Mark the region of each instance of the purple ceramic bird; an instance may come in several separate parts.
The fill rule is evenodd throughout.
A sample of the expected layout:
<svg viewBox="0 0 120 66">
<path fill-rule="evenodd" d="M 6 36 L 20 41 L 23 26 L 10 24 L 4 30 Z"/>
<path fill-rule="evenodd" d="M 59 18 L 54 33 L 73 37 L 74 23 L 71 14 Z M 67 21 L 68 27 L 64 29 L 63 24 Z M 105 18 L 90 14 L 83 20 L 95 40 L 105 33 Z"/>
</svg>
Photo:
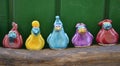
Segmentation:
<svg viewBox="0 0 120 66">
<path fill-rule="evenodd" d="M 90 46 L 92 44 L 93 36 L 87 29 L 84 23 L 77 23 L 76 28 L 76 32 L 72 39 L 72 43 L 73 43 L 75 47 L 83 47 Z"/>
</svg>

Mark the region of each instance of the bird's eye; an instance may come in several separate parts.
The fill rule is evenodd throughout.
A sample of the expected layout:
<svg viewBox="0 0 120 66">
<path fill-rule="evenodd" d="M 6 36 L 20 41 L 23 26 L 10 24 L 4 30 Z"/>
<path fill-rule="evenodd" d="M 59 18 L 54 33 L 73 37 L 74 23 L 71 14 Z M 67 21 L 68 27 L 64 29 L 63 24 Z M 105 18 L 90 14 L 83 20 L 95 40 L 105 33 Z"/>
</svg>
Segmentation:
<svg viewBox="0 0 120 66">
<path fill-rule="evenodd" d="M 58 27 L 60 27 L 59 25 Z"/>
</svg>

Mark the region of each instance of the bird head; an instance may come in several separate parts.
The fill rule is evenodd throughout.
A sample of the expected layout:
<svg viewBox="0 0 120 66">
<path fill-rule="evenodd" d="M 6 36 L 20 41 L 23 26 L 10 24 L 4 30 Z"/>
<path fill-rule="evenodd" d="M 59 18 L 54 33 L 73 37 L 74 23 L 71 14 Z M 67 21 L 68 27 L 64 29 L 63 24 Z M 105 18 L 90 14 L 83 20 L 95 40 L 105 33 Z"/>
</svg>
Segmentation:
<svg viewBox="0 0 120 66">
<path fill-rule="evenodd" d="M 76 25 L 77 31 L 79 34 L 84 34 L 88 31 L 87 30 L 84 23 L 79 23 Z"/>
<path fill-rule="evenodd" d="M 108 30 L 112 28 L 112 23 L 111 25 L 112 21 L 108 19 L 106 19 L 100 22 L 99 23 L 100 27 L 101 25 L 103 29 L 104 28 L 106 30 Z"/>
<path fill-rule="evenodd" d="M 106 30 L 109 30 L 111 27 L 112 29 L 112 27 L 111 23 L 107 22 L 104 22 L 102 27 Z"/>
<path fill-rule="evenodd" d="M 54 25 L 54 30 L 56 31 L 60 31 L 62 28 L 62 23 L 59 16 L 56 16 L 56 19 Z"/>
<path fill-rule="evenodd" d="M 32 28 L 33 26 L 32 31 L 32 33 L 37 36 L 40 32 L 39 26 L 40 26 L 39 22 L 35 20 L 35 21 L 32 22 Z"/>
</svg>

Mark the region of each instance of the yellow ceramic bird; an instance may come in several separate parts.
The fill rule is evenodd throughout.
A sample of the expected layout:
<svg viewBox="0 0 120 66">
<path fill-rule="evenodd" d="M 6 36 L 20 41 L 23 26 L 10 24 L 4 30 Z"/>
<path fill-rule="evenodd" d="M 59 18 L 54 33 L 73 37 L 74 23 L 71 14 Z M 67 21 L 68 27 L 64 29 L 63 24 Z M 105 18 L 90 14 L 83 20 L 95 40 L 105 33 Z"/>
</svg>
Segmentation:
<svg viewBox="0 0 120 66">
<path fill-rule="evenodd" d="M 32 50 L 39 50 L 43 48 L 45 43 L 45 42 L 41 34 L 40 35 L 40 31 L 39 26 L 40 26 L 39 22 L 35 20 L 35 21 L 32 22 L 32 27 L 31 34 L 27 39 L 25 44 L 27 49 Z"/>
</svg>

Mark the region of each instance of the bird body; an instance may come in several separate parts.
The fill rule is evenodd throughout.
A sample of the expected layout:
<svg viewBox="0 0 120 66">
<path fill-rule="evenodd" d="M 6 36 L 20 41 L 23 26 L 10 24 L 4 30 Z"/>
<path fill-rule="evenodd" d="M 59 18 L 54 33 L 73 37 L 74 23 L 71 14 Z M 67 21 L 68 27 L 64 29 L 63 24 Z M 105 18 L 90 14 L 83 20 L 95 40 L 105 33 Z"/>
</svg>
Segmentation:
<svg viewBox="0 0 120 66">
<path fill-rule="evenodd" d="M 69 39 L 66 33 L 65 34 L 63 30 L 59 32 L 53 31 L 54 32 L 50 34 L 47 40 L 49 44 L 50 48 L 55 49 L 62 49 L 66 48 L 69 42 Z"/>
<path fill-rule="evenodd" d="M 26 48 L 32 50 L 38 50 L 43 48 L 44 46 L 44 42 L 45 44 L 44 40 L 41 35 L 38 36 L 30 35 L 26 41 Z"/>
<path fill-rule="evenodd" d="M 117 32 L 113 29 L 111 23 L 113 22 L 111 20 L 107 19 L 104 20 L 100 22 L 99 21 L 99 26 L 102 26 L 101 30 L 99 31 L 97 35 L 96 40 L 97 41 L 99 45 L 104 45 L 102 46 L 107 45 L 115 45 L 118 41 L 119 36 Z"/>
<path fill-rule="evenodd" d="M 27 49 L 32 50 L 39 50 L 43 48 L 45 43 L 45 42 L 41 34 L 40 35 L 40 31 L 39 26 L 35 26 L 38 25 L 35 23 L 38 23 L 38 21 L 33 21 L 36 25 L 34 25 L 31 31 L 31 34 L 27 39 L 25 44 Z"/>
<path fill-rule="evenodd" d="M 87 29 L 85 26 L 86 25 L 82 23 L 78 23 L 76 26 L 77 30 L 76 28 L 76 32 L 72 39 L 72 43 L 73 43 L 75 47 L 83 47 L 90 46 L 92 44 L 93 36 Z"/>
<path fill-rule="evenodd" d="M 18 27 L 16 23 L 14 21 L 12 24 L 13 28 L 10 30 L 8 34 L 6 34 L 3 40 L 3 46 L 7 48 L 12 48 L 17 49 L 22 47 L 23 42 L 21 34 L 19 33 L 17 29 Z"/>
<path fill-rule="evenodd" d="M 62 23 L 59 18 L 59 16 L 56 16 L 56 20 L 55 20 L 53 32 L 51 33 L 50 34 L 47 39 L 47 41 L 51 49 L 65 49 L 67 46 L 69 42 L 69 39 L 67 35 L 64 31 L 62 24 Z"/>
</svg>

